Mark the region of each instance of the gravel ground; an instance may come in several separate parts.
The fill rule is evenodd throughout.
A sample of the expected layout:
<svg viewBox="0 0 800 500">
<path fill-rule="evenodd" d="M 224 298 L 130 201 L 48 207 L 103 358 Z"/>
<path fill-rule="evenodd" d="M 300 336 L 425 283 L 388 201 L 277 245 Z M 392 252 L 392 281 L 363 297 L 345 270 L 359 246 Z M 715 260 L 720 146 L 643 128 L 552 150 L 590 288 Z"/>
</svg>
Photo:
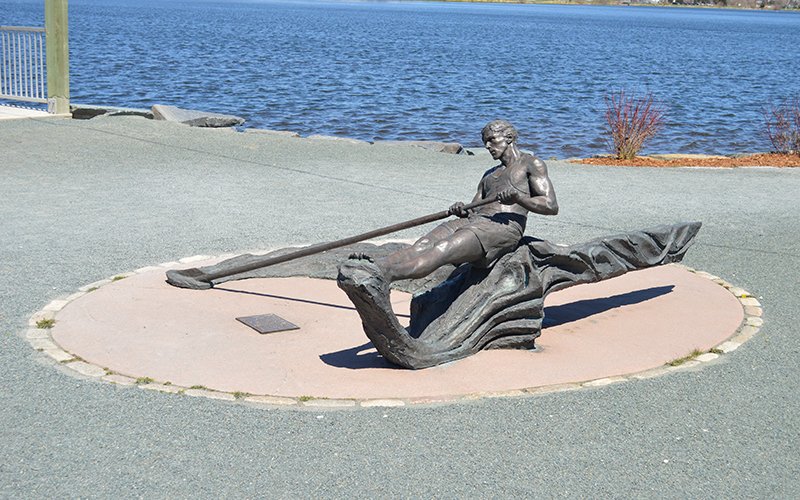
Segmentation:
<svg viewBox="0 0 800 500">
<path fill-rule="evenodd" d="M 800 186 L 800 169 L 631 169 L 549 162 L 562 213 L 555 217 L 531 216 L 529 233 L 568 244 L 608 233 L 682 220 L 703 220 L 704 227 L 684 263 L 720 276 L 756 295 L 764 306 L 766 323 L 760 334 L 738 350 L 698 370 L 598 388 L 536 396 L 417 407 L 326 411 L 252 407 L 199 398 L 174 396 L 79 379 L 44 360 L 21 338 L 29 316 L 53 299 L 68 295 L 81 285 L 125 271 L 191 255 L 246 251 L 334 239 L 446 208 L 452 201 L 470 199 L 482 171 L 492 164 L 488 155 L 454 156 L 414 148 L 299 139 L 200 129 L 130 117 L 86 121 L 30 120 L 0 122 L 0 358 L 3 368 L 0 384 L 0 495 L 4 497 L 335 497 L 339 496 L 418 497 L 800 497 L 798 346 L 796 321 L 800 223 L 796 210 Z M 680 310 L 672 317 L 653 319 L 680 323 Z M 412 238 L 420 229 L 397 235 Z"/>
</svg>

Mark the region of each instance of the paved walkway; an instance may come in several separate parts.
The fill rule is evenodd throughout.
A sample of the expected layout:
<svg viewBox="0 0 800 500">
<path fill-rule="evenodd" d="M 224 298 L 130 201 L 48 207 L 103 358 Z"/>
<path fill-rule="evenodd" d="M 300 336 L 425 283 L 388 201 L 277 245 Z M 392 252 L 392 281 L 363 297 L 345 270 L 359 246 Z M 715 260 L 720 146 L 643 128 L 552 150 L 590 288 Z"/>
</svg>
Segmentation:
<svg viewBox="0 0 800 500">
<path fill-rule="evenodd" d="M 30 118 L 44 118 L 52 116 L 48 112 L 29 108 L 0 105 L 0 120 L 6 120 Z"/>
<path fill-rule="evenodd" d="M 199 129 L 126 117 L 78 121 L 33 119 L 0 122 L 0 325 L 5 334 L 0 339 L 0 425 L 3 450 L 0 466 L 2 496 L 292 497 L 363 496 L 734 497 L 800 497 L 798 350 L 800 220 L 796 213 L 800 171 L 771 169 L 638 169 L 580 166 L 551 161 L 551 173 L 563 212 L 555 217 L 531 217 L 530 230 L 547 239 L 571 243 L 612 232 L 679 220 L 703 220 L 704 226 L 685 263 L 720 276 L 756 294 L 765 308 L 764 330 L 738 350 L 697 370 L 598 388 L 529 397 L 493 399 L 436 406 L 329 411 L 266 409 L 200 398 L 174 396 L 77 379 L 49 364 L 20 337 L 29 316 L 52 300 L 69 294 L 80 285 L 125 271 L 194 254 L 214 255 L 331 239 L 430 212 L 471 196 L 480 173 L 492 163 L 487 155 L 453 156 L 413 148 L 348 144 Z M 653 319 L 680 322 L 679 316 Z"/>
</svg>

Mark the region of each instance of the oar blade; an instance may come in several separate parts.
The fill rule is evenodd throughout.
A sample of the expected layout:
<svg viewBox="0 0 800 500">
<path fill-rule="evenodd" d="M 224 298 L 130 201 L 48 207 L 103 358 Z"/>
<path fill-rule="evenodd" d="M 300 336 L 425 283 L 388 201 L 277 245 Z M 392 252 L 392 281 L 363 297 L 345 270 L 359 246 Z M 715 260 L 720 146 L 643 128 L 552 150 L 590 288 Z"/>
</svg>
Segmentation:
<svg viewBox="0 0 800 500">
<path fill-rule="evenodd" d="M 213 285 L 205 273 L 196 268 L 189 268 L 191 269 L 177 270 L 169 270 L 166 274 L 168 283 L 174 286 L 190 289 L 201 290 L 210 289 Z"/>
</svg>

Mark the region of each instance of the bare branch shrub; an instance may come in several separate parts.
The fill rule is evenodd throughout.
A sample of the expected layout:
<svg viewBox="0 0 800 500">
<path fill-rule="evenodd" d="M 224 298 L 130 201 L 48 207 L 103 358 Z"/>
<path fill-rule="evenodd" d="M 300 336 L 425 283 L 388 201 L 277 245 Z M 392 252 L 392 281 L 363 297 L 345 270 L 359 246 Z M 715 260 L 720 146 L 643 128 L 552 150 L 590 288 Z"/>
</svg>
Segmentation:
<svg viewBox="0 0 800 500">
<path fill-rule="evenodd" d="M 651 93 L 641 96 L 627 94 L 624 89 L 605 97 L 606 110 L 605 117 L 608 128 L 609 136 L 607 142 L 612 153 L 619 159 L 632 159 L 641 150 L 645 142 L 652 138 L 662 128 L 664 121 L 664 109 L 656 103 Z"/>
<path fill-rule="evenodd" d="M 772 105 L 763 111 L 764 123 L 764 133 L 772 144 L 775 152 L 783 154 L 796 154 L 800 155 L 800 99 L 795 98 L 790 100 L 784 100 L 780 105 Z"/>
</svg>

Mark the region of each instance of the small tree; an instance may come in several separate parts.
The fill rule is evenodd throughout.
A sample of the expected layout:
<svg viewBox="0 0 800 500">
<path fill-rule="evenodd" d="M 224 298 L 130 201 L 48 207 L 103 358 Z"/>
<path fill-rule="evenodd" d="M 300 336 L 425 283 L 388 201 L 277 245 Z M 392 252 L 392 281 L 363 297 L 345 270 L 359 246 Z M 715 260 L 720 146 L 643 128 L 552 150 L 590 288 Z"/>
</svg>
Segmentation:
<svg viewBox="0 0 800 500">
<path fill-rule="evenodd" d="M 772 105 L 763 111 L 764 123 L 764 133 L 772 144 L 775 152 L 783 154 L 796 154 L 800 155 L 800 99 L 795 98 L 790 100 L 784 100 L 780 105 Z"/>
<path fill-rule="evenodd" d="M 664 112 L 662 107 L 655 103 L 653 95 L 649 93 L 642 97 L 635 95 L 628 95 L 624 90 L 605 96 L 606 109 L 605 116 L 609 134 L 607 141 L 612 153 L 619 159 L 633 159 L 641 149 L 646 141 L 656 135 L 663 125 L 664 119 Z"/>
</svg>

